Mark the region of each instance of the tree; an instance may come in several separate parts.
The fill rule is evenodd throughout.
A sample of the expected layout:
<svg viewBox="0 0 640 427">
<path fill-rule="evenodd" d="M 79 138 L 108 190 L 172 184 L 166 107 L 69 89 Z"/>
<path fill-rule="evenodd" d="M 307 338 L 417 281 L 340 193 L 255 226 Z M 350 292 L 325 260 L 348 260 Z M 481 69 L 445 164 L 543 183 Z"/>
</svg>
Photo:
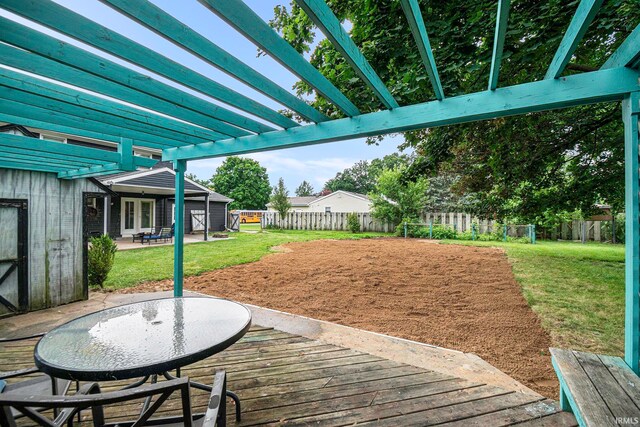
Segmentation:
<svg viewBox="0 0 640 427">
<path fill-rule="evenodd" d="M 308 182 L 306 180 L 302 180 L 304 181 L 296 188 L 295 192 L 296 196 L 300 197 L 307 196 L 312 196 L 314 192 L 313 186 Z"/>
<path fill-rule="evenodd" d="M 199 179 L 195 174 L 191 173 L 188 173 L 184 176 L 188 179 L 208 188 L 211 186 L 211 180 L 207 180 Z"/>
<path fill-rule="evenodd" d="M 283 178 L 279 178 L 278 185 L 273 187 L 273 191 L 270 199 L 270 203 L 273 209 L 274 209 L 279 213 L 281 222 L 285 218 L 288 212 L 291 208 L 291 204 L 288 199 L 289 193 L 284 184 Z"/>
<path fill-rule="evenodd" d="M 426 192 L 428 187 L 427 179 L 421 178 L 414 181 L 407 181 L 403 179 L 403 168 L 396 168 L 394 169 L 387 169 L 382 172 L 378 178 L 375 191 L 369 194 L 372 204 L 372 213 L 374 217 L 391 222 L 393 224 L 398 224 L 405 219 L 418 219 L 424 211 L 427 200 Z"/>
<path fill-rule="evenodd" d="M 333 192 L 340 190 L 353 192 L 363 194 L 367 194 L 375 189 L 377 178 L 384 169 L 391 169 L 409 164 L 412 161 L 410 156 L 402 154 L 393 153 L 380 159 L 375 159 L 370 162 L 366 161 L 359 161 L 351 167 L 337 173 L 335 177 L 326 182 L 325 187 Z"/>
<path fill-rule="evenodd" d="M 446 172 L 460 177 L 453 189 L 459 194 L 476 192 L 475 213 L 485 216 L 514 216 L 533 220 L 544 212 L 582 209 L 590 210 L 595 202 L 606 202 L 619 207 L 623 203 L 622 130 L 618 105 L 595 105 L 405 133 L 404 147 L 414 147 L 418 160 L 405 173 L 405 178 L 413 180 Z M 334 0 L 329 3 L 339 19 L 350 23 L 352 38 L 401 106 L 434 99 L 434 93 L 399 2 L 360 0 Z M 495 2 L 480 0 L 441 2 L 421 0 L 420 4 L 426 23 L 443 87 L 447 97 L 485 90 L 489 75 L 496 13 Z M 512 0 L 499 86 L 507 86 L 542 79 L 577 7 L 577 2 L 537 0 Z M 291 7 L 277 6 L 272 24 L 299 52 L 310 52 L 312 64 L 364 112 L 376 111 L 382 107 L 374 93 L 368 89 L 328 39 L 316 40 L 317 29 L 301 9 L 293 1 Z M 637 0 L 616 0 L 604 3 L 567 67 L 565 75 L 598 69 L 635 27 L 640 18 Z M 342 113 L 319 94 L 315 94 L 314 106 L 331 117 L 343 117 Z M 312 95 L 313 89 L 303 81 L 294 84 L 299 95 Z"/>
<path fill-rule="evenodd" d="M 271 189 L 266 169 L 260 165 L 257 161 L 251 159 L 236 157 L 228 157 L 216 171 L 211 180 L 211 184 L 215 191 L 235 200 L 230 205 L 230 209 L 251 210 L 260 210 L 265 209 L 266 203 L 268 202 Z"/>
</svg>

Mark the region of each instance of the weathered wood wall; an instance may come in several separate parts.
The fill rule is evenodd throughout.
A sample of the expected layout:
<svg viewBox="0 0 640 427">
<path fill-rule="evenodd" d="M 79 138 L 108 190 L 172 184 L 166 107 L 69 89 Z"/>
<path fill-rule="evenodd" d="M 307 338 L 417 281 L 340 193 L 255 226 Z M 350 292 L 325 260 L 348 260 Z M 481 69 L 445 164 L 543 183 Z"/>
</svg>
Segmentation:
<svg viewBox="0 0 640 427">
<path fill-rule="evenodd" d="M 104 193 L 101 189 L 87 179 L 69 180 L 58 180 L 56 174 L 16 170 L 0 169 L 0 198 L 11 199 L 22 199 L 28 201 L 28 247 L 29 309 L 34 310 L 50 307 L 82 299 L 84 295 L 83 256 L 83 193 Z"/>
</svg>

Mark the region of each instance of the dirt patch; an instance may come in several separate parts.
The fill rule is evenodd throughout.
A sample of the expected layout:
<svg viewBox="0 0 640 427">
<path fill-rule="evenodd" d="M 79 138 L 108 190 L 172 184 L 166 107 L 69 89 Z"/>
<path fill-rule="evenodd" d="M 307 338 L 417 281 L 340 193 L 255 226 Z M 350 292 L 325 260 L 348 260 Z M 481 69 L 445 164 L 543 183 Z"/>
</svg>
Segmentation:
<svg viewBox="0 0 640 427">
<path fill-rule="evenodd" d="M 285 251 L 265 257 L 260 261 L 215 271 L 184 280 L 187 289 L 274 309 L 463 351 L 474 353 L 546 397 L 557 397 L 558 384 L 551 365 L 548 350 L 551 343 L 549 335 L 542 329 L 538 318 L 525 301 L 504 253 L 498 249 L 422 243 L 416 240 L 392 239 L 371 239 L 367 240 L 319 241 L 287 244 Z M 133 292 L 171 289 L 171 281 L 148 283 L 126 291 Z"/>
</svg>

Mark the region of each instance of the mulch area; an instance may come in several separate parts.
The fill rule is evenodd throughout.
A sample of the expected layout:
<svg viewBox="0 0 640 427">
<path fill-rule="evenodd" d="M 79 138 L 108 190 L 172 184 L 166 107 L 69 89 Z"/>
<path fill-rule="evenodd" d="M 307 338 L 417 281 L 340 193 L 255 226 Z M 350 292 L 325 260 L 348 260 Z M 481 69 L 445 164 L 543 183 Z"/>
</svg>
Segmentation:
<svg viewBox="0 0 640 427">
<path fill-rule="evenodd" d="M 235 266 L 184 279 L 186 289 L 265 307 L 462 351 L 474 353 L 544 396 L 556 398 L 559 387 L 547 353 L 551 342 L 549 335 L 542 329 L 539 318 L 528 306 L 515 279 L 505 254 L 499 249 L 436 244 L 419 240 L 381 238 L 360 240 L 323 240 L 285 245 L 280 251 L 253 263 Z M 171 281 L 146 283 L 125 292 L 168 290 L 173 286 Z"/>
</svg>

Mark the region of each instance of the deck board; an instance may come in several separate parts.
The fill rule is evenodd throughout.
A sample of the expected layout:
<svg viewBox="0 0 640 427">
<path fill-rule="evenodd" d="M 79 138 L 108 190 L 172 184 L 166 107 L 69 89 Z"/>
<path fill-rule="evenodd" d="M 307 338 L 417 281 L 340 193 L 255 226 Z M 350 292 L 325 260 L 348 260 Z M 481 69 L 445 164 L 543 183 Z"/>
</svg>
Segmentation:
<svg viewBox="0 0 640 427">
<path fill-rule="evenodd" d="M 561 413 L 557 403 L 534 395 L 515 392 L 392 361 L 355 350 L 328 344 L 272 329 L 253 326 L 243 339 L 223 352 L 183 369 L 182 373 L 197 381 L 207 383 L 212 380 L 214 369 L 226 369 L 228 378 L 228 388 L 239 395 L 243 403 L 243 421 L 236 424 L 233 415 L 234 407 L 230 400 L 228 407 L 228 425 L 312 425 L 337 426 L 356 424 L 361 425 L 399 426 L 443 424 L 454 426 L 471 425 L 574 426 L 576 420 L 569 414 Z M 33 347 L 38 340 L 32 340 L 26 343 L 8 343 L 0 348 L 0 370 L 8 370 L 32 365 Z M 106 408 L 107 419 L 111 421 L 132 419 L 140 409 L 142 400 Z M 163 405 L 157 415 L 169 415 L 179 412 L 181 403 L 178 396 L 172 396 Z M 202 412 L 207 403 L 207 393 L 195 390 L 191 395 L 196 412 Z M 126 381 L 100 383 L 103 391 L 121 388 Z M 83 413 L 84 424 L 88 425 L 90 413 Z M 20 425 L 30 424 L 23 420 Z"/>
</svg>

